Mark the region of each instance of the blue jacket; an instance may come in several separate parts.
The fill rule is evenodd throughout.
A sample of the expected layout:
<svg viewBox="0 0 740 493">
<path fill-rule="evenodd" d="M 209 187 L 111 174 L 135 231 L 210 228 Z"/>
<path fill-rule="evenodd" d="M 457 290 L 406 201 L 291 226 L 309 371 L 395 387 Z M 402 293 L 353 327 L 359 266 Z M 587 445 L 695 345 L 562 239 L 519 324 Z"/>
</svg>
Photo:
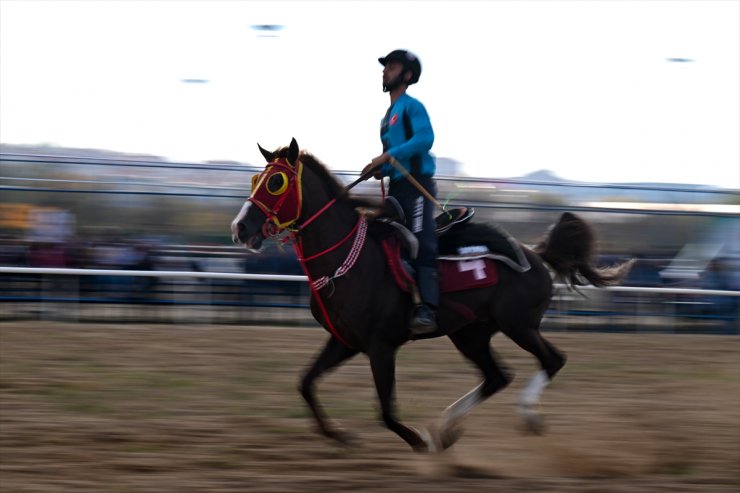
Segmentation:
<svg viewBox="0 0 740 493">
<path fill-rule="evenodd" d="M 384 151 L 388 153 L 403 165 L 412 175 L 421 176 L 434 176 L 436 169 L 435 159 L 429 152 L 433 144 L 434 134 L 428 114 L 423 104 L 416 99 L 404 93 L 391 106 L 385 116 L 381 121 L 381 139 Z M 403 175 L 389 163 L 385 163 L 381 168 L 382 175 L 390 177 L 392 181 L 402 179 Z"/>
</svg>

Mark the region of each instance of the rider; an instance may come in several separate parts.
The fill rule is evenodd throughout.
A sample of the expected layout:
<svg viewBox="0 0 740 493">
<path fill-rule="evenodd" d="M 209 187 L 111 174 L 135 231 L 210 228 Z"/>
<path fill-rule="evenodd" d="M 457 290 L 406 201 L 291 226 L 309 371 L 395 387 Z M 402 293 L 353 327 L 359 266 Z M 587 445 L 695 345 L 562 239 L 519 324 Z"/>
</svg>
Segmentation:
<svg viewBox="0 0 740 493">
<path fill-rule="evenodd" d="M 377 60 L 383 65 L 383 91 L 389 93 L 391 104 L 381 122 L 380 134 L 384 152 L 373 159 L 363 170 L 363 174 L 376 168 L 375 178 L 380 179 L 389 175 L 390 181 L 388 195 L 396 199 L 403 210 L 407 227 L 416 235 L 419 243 L 419 251 L 413 266 L 422 304 L 415 305 L 410 327 L 413 334 L 424 334 L 437 330 L 436 311 L 439 301 L 439 294 L 437 270 L 437 239 L 435 231 L 434 204 L 417 189 L 394 165 L 400 165 L 432 195 L 436 197 L 436 184 L 433 178 L 436 170 L 435 158 L 429 152 L 435 138 L 428 114 L 422 103 L 406 93 L 408 87 L 418 81 L 421 73 L 421 64 L 414 54 L 405 50 L 395 50 Z"/>
</svg>

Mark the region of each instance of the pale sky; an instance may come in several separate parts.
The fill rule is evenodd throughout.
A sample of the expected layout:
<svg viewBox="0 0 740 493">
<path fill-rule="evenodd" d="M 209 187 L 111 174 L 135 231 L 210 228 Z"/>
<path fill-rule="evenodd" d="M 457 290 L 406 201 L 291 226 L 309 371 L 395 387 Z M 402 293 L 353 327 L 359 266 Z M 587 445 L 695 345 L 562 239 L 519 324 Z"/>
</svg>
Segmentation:
<svg viewBox="0 0 740 493">
<path fill-rule="evenodd" d="M 468 175 L 483 177 L 511 177 L 546 168 L 567 179 L 594 182 L 648 181 L 707 184 L 740 189 L 740 1 L 709 1 L 346 1 L 66 1 L 0 0 L 0 140 L 4 143 L 45 143 L 159 155 L 173 160 L 194 161 L 225 159 L 262 164 L 256 142 L 269 149 L 288 144 L 291 138 L 335 170 L 359 170 L 380 151 L 379 122 L 390 102 L 382 90 L 379 57 L 398 47 L 415 51 L 423 65 L 422 80 L 408 91 L 426 105 L 436 134 L 433 154 L 461 161 Z M 250 26 L 275 23 L 285 27 L 274 37 L 264 37 Z M 182 79 L 204 79 L 208 83 L 183 83 Z"/>
</svg>

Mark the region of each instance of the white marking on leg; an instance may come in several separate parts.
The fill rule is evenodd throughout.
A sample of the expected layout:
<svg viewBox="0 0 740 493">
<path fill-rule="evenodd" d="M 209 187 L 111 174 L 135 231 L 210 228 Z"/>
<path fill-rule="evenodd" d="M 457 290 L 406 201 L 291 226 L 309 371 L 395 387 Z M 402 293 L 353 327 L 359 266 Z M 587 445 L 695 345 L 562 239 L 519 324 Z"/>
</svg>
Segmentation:
<svg viewBox="0 0 740 493">
<path fill-rule="evenodd" d="M 443 421 L 442 428 L 446 428 L 460 419 L 473 409 L 478 404 L 483 401 L 481 390 L 483 382 L 448 407 L 442 414 Z"/>
<path fill-rule="evenodd" d="M 547 374 L 544 370 L 541 370 L 535 374 L 527 386 L 522 392 L 519 402 L 520 407 L 525 407 L 530 408 L 539 402 L 540 396 L 549 383 L 550 380 Z"/>
</svg>

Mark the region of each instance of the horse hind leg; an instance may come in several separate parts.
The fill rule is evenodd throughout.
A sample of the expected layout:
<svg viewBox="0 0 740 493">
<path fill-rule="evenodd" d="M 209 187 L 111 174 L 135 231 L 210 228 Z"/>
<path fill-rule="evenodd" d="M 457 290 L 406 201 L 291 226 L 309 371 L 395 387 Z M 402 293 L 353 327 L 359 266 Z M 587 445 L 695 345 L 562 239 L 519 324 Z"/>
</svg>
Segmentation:
<svg viewBox="0 0 740 493">
<path fill-rule="evenodd" d="M 525 429 L 531 433 L 540 434 L 544 432 L 544 421 L 536 409 L 540 401 L 541 395 L 552 379 L 565 364 L 567 357 L 541 335 L 537 328 L 514 328 L 504 329 L 504 333 L 523 349 L 535 356 L 540 364 L 540 369 L 531 379 L 520 395 L 517 408 L 520 415 L 524 421 Z"/>
<path fill-rule="evenodd" d="M 509 384 L 513 378 L 509 373 L 502 370 L 497 363 L 490 345 L 490 341 L 493 331 L 485 324 L 475 324 L 466 327 L 454 333 L 449 336 L 455 346 L 464 356 L 478 367 L 484 378 L 483 382 L 454 402 L 442 414 L 438 431 L 438 437 L 440 444 L 443 449 L 449 448 L 458 440 L 462 433 L 462 418 L 469 413 L 472 409 Z"/>
</svg>

